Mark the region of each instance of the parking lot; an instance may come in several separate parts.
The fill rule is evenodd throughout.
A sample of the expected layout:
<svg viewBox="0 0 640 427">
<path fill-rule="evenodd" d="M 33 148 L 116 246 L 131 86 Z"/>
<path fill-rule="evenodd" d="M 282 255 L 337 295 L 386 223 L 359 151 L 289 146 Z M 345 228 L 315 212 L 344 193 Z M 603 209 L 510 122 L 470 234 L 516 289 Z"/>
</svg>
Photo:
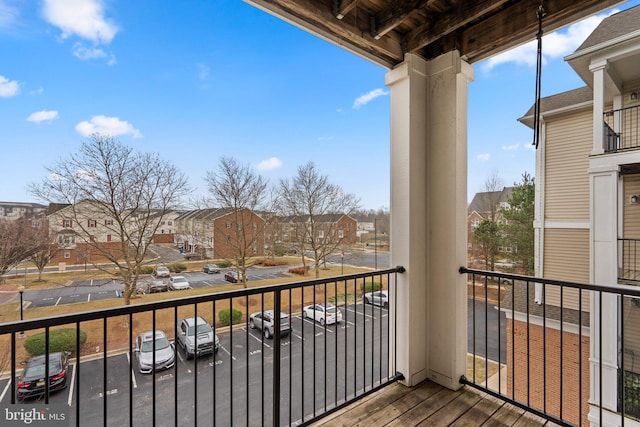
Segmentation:
<svg viewBox="0 0 640 427">
<path fill-rule="evenodd" d="M 130 396 L 134 425 L 173 425 L 176 418 L 181 424 L 193 425 L 196 417 L 210 425 L 214 421 L 224 425 L 251 425 L 270 424 L 272 416 L 274 341 L 264 339 L 258 330 L 249 329 L 243 324 L 228 330 L 217 330 L 221 345 L 217 354 L 187 360 L 181 349 L 177 350 L 177 363 L 173 368 L 146 375 L 140 374 L 135 367 L 135 358 L 126 351 L 108 356 L 105 370 L 103 354 L 70 366 L 71 375 L 69 387 L 50 396 L 50 404 L 64 403 L 70 405 L 71 424 L 75 423 L 75 408 L 80 405 L 80 425 L 101 425 L 105 411 L 108 425 L 124 425 L 129 423 Z M 340 307 L 345 318 L 339 325 L 322 326 L 293 312 L 291 319 L 292 333 L 282 338 L 280 345 L 280 404 L 282 424 L 295 424 L 316 411 L 360 390 L 388 375 L 387 310 L 358 303 Z M 11 382 L 5 380 L 0 383 L 0 403 L 9 403 Z M 209 275 L 210 281 L 218 280 L 218 275 Z"/>
<path fill-rule="evenodd" d="M 67 286 L 52 289 L 40 290 L 31 290 L 25 291 L 24 296 L 25 301 L 29 301 L 29 308 L 55 306 L 65 304 L 99 300 L 118 297 L 118 292 L 123 291 L 123 284 L 113 279 L 98 279 L 96 280 L 78 280 Z M 211 274 L 200 272 L 184 272 L 180 274 L 186 277 L 192 288 L 213 287 L 229 283 L 224 280 L 225 269 L 221 273 Z M 253 281 L 283 277 L 286 269 L 281 267 L 249 268 L 247 276 L 249 280 Z"/>
</svg>

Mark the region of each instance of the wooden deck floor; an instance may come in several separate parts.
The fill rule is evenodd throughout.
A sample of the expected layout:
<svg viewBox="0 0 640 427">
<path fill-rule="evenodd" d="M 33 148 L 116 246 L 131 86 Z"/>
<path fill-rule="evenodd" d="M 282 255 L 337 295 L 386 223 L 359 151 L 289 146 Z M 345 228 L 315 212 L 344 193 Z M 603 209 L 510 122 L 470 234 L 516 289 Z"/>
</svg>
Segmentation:
<svg viewBox="0 0 640 427">
<path fill-rule="evenodd" d="M 516 427 L 531 426 L 555 426 L 557 425 L 496 398 L 466 386 L 457 391 L 452 391 L 430 381 L 426 381 L 416 387 L 408 388 L 399 383 L 391 385 L 357 402 L 312 424 L 313 427 L 324 426 L 364 426 L 368 427 L 381 426 L 464 426 L 512 426 Z"/>
</svg>

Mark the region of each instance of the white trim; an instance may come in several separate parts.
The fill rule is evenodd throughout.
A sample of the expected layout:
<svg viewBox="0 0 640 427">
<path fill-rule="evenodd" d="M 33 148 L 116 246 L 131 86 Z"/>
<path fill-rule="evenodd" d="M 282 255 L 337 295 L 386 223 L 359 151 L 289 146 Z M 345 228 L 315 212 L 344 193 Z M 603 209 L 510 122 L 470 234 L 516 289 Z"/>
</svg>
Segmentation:
<svg viewBox="0 0 640 427">
<path fill-rule="evenodd" d="M 560 331 L 560 321 L 553 319 L 546 319 L 546 323 L 543 324 L 543 319 L 541 316 L 531 315 L 530 313 L 528 322 L 529 324 L 554 329 Z M 582 326 L 580 329 L 577 324 L 568 322 L 563 322 L 562 331 L 574 334 L 575 335 L 579 335 L 579 328 L 582 332 L 582 335 L 590 337 L 590 327 Z M 518 322 L 527 323 L 527 317 L 526 313 L 522 313 L 517 311 L 512 313 L 515 315 L 511 317 L 512 309 L 500 308 L 505 314 L 507 319 L 511 319 Z M 585 317 L 590 315 L 585 311 L 582 315 Z"/>
<path fill-rule="evenodd" d="M 590 229 L 590 222 L 580 222 L 558 221 L 544 221 L 544 228 L 553 229 Z"/>
</svg>

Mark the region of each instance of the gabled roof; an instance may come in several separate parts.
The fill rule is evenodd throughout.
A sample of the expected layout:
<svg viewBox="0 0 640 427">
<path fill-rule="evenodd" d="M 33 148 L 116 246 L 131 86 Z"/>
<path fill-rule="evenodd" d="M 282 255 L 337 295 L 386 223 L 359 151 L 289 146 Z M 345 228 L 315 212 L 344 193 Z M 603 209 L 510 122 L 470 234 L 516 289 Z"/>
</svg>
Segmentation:
<svg viewBox="0 0 640 427">
<path fill-rule="evenodd" d="M 350 215 L 339 213 L 341 214 L 328 214 L 314 215 L 315 222 L 320 223 L 335 223 L 345 216 L 351 219 L 356 222 L 358 222 L 349 216 Z M 295 216 L 291 216 L 281 217 L 281 222 L 300 223 L 305 223 L 309 221 L 309 215 L 299 215 Z"/>
<path fill-rule="evenodd" d="M 211 221 L 230 214 L 234 212 L 234 208 L 208 208 L 204 209 L 198 209 L 185 212 L 179 215 L 175 220 L 178 221 L 192 220 L 207 221 Z M 256 211 L 251 211 L 258 216 L 260 216 Z M 248 210 L 248 208 L 243 208 Z"/>
<path fill-rule="evenodd" d="M 628 34 L 639 31 L 640 15 L 640 6 L 636 6 L 614 14 L 604 19 L 598 26 L 576 50 L 575 53 L 577 54 L 586 49 L 599 45 Z"/>
<path fill-rule="evenodd" d="M 552 111 L 564 109 L 573 106 L 592 103 L 593 99 L 593 90 L 585 85 L 584 87 L 579 88 L 542 98 L 540 104 L 541 114 L 544 115 L 544 114 Z M 534 124 L 534 106 L 533 104 L 523 117 L 522 117 L 517 120 L 533 129 Z"/>
<path fill-rule="evenodd" d="M 468 213 L 470 214 L 474 211 L 478 212 L 483 217 L 483 213 L 490 212 L 491 208 L 490 203 L 492 202 L 497 205 L 504 202 L 508 202 L 513 190 L 513 187 L 503 187 L 503 189 L 499 191 L 489 192 L 477 192 L 468 207 Z"/>
</svg>

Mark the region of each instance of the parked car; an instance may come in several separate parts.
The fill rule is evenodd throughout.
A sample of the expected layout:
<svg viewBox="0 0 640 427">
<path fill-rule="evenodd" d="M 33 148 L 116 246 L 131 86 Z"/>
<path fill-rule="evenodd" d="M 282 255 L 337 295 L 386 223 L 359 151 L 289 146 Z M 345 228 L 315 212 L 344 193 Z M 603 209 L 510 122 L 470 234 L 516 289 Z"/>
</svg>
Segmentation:
<svg viewBox="0 0 640 427">
<path fill-rule="evenodd" d="M 45 374 L 46 366 L 46 355 L 33 356 L 28 362 L 17 383 L 17 399 L 20 400 L 45 394 L 46 379 L 48 376 L 49 384 L 49 392 L 63 389 L 67 387 L 67 372 L 69 361 L 69 353 L 65 352 L 57 352 L 49 354 L 49 374 Z"/>
<path fill-rule="evenodd" d="M 159 278 L 169 278 L 171 274 L 170 275 L 170 271 L 167 267 L 161 266 L 157 266 L 154 270 L 153 275 L 154 277 Z"/>
<path fill-rule="evenodd" d="M 215 335 L 211 326 L 203 317 L 191 317 L 179 320 L 178 333 L 176 337 L 176 341 L 183 349 L 188 359 L 210 353 L 217 352 L 219 348 L 219 338 Z"/>
<path fill-rule="evenodd" d="M 269 339 L 273 337 L 275 332 L 275 315 L 273 310 L 265 310 L 267 311 L 252 313 L 250 316 L 250 328 L 255 329 L 255 328 L 260 329 L 266 338 Z M 291 329 L 290 326 L 289 316 L 285 313 L 281 311 L 280 316 L 280 331 L 281 335 L 289 334 Z"/>
<path fill-rule="evenodd" d="M 315 321 L 317 321 L 322 325 L 328 324 L 339 323 L 342 321 L 342 314 L 340 310 L 333 305 L 328 303 L 327 304 L 319 303 L 321 304 L 309 305 L 304 307 L 302 312 L 303 318 L 310 318 Z"/>
<path fill-rule="evenodd" d="M 226 272 L 224 277 L 226 281 L 233 283 L 238 283 L 238 275 L 236 271 L 231 270 L 227 272 Z M 248 280 L 249 279 L 245 278 L 245 282 L 248 281 Z"/>
<path fill-rule="evenodd" d="M 201 254 L 197 253 L 185 253 L 184 256 L 186 260 L 200 260 L 203 258 Z"/>
<path fill-rule="evenodd" d="M 171 276 L 169 280 L 169 288 L 172 290 L 182 290 L 189 289 L 190 285 L 187 279 L 183 276 Z"/>
<path fill-rule="evenodd" d="M 203 272 L 210 274 L 216 273 L 220 273 L 221 271 L 219 267 L 215 264 L 205 264 L 202 269 Z"/>
<path fill-rule="evenodd" d="M 136 339 L 136 345 L 134 350 L 137 360 L 139 372 L 144 374 L 153 372 L 154 368 L 154 335 L 152 330 L 141 334 Z M 175 364 L 175 350 L 173 344 L 172 345 L 163 331 L 157 330 L 155 333 L 155 369 L 158 370 L 170 368 Z"/>
<path fill-rule="evenodd" d="M 363 302 L 366 304 L 372 304 L 382 306 L 385 308 L 388 308 L 388 291 L 384 290 L 376 291 L 363 294 Z"/>
<path fill-rule="evenodd" d="M 158 280 L 152 278 L 142 283 L 142 289 L 144 289 L 145 293 L 149 293 L 164 292 L 168 291 L 168 284 L 162 280 Z"/>
</svg>

